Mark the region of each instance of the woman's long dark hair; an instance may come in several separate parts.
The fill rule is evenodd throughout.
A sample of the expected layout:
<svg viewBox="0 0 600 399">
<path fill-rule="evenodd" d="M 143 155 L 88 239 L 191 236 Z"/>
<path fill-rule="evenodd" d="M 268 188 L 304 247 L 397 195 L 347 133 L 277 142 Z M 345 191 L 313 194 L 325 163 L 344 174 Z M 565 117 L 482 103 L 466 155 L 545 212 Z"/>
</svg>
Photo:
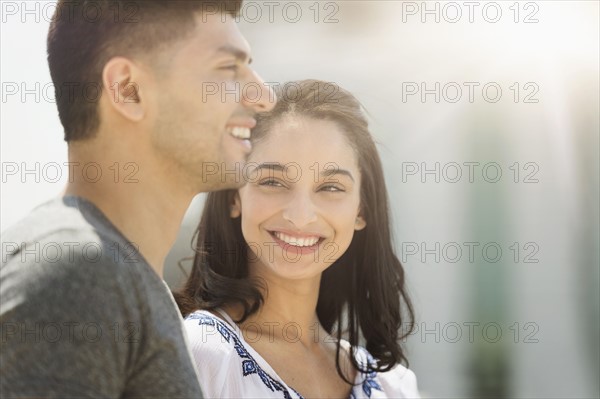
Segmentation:
<svg viewBox="0 0 600 399">
<path fill-rule="evenodd" d="M 363 230 L 356 231 L 347 251 L 322 274 L 317 309 L 317 315 L 322 326 L 330 334 L 338 337 L 336 364 L 339 375 L 351 384 L 340 368 L 340 341 L 343 333 L 351 345 L 351 360 L 356 369 L 363 372 L 387 371 L 399 363 L 409 363 L 400 342 L 414 330 L 414 311 L 406 291 L 404 270 L 393 249 L 387 194 L 381 162 L 359 102 L 349 93 L 335 84 L 314 80 L 287 83 L 277 90 L 278 102 L 272 111 L 257 116 L 258 123 L 252 134 L 255 144 L 265 137 L 273 123 L 285 115 L 289 114 L 333 121 L 341 126 L 356 154 L 361 175 L 361 212 L 367 223 Z M 241 218 L 230 218 L 230 211 L 235 189 L 208 194 L 197 234 L 197 246 L 191 273 L 183 288 L 174 295 L 184 317 L 198 309 L 210 310 L 225 305 L 236 303 L 243 305 L 244 312 L 239 322 L 243 322 L 260 308 L 264 300 L 259 287 L 260 282 L 249 279 L 248 268 L 248 247 L 241 232 Z M 354 357 L 354 350 L 362 343 L 377 361 L 377 365 L 359 366 Z"/>
</svg>

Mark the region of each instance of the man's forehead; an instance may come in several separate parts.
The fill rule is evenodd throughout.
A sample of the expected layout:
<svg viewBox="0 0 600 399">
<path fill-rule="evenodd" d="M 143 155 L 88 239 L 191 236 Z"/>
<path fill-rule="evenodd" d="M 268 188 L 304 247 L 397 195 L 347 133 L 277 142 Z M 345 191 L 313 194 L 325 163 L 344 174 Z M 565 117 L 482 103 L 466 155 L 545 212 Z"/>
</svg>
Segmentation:
<svg viewBox="0 0 600 399">
<path fill-rule="evenodd" d="M 205 15 L 198 13 L 196 16 L 196 36 L 194 40 L 198 46 L 203 48 L 203 51 L 208 52 L 208 56 L 213 57 L 231 54 L 237 58 L 246 59 L 250 57 L 250 46 L 239 30 L 233 17 L 226 15 Z"/>
</svg>

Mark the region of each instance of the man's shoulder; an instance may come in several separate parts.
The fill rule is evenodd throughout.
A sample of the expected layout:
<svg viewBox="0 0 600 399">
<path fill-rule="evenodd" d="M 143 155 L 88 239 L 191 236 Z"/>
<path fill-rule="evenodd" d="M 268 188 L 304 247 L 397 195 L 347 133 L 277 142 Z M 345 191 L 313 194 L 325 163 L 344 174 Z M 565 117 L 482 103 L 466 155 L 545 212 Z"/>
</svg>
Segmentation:
<svg viewBox="0 0 600 399">
<path fill-rule="evenodd" d="M 65 197 L 52 200 L 38 206 L 19 222 L 2 233 L 2 255 L 1 264 L 3 269 L 8 263 L 17 263 L 23 266 L 31 264 L 62 267 L 73 267 L 88 264 L 102 264 L 104 268 L 118 267 L 119 264 L 126 263 L 135 251 L 134 243 L 128 243 L 101 213 L 90 203 L 74 197 Z"/>
<path fill-rule="evenodd" d="M 165 389 L 174 393 L 187 391 L 197 393 L 197 379 L 186 348 L 180 319 L 167 286 L 145 261 L 136 249 L 128 246 L 126 238 L 91 204 L 77 200 L 63 198 L 40 205 L 20 222 L 2 234 L 2 262 L 0 266 L 0 322 L 7 330 L 6 349 L 1 352 L 3 374 L 16 391 L 21 385 L 34 396 L 55 390 L 69 396 L 85 396 L 84 390 L 95 391 L 95 396 L 120 396 L 124 389 L 145 396 Z M 47 364 L 60 364 L 48 370 Z M 0 383 L 0 392 L 6 388 Z"/>
<path fill-rule="evenodd" d="M 102 213 L 90 202 L 82 198 L 70 196 L 52 199 L 39 205 L 18 222 L 11 226 L 2 233 L 2 242 L 9 241 L 19 241 L 24 242 L 41 240 L 48 236 L 63 235 L 67 237 L 86 237 L 90 238 L 102 236 L 109 237 L 118 233 Z"/>
</svg>

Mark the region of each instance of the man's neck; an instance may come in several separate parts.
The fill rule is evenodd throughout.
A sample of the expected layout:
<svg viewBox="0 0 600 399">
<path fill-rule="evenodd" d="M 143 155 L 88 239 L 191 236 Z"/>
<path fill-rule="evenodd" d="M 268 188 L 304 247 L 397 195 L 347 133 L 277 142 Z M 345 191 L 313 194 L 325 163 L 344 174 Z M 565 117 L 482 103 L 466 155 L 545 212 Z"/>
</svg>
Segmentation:
<svg viewBox="0 0 600 399">
<path fill-rule="evenodd" d="M 177 236 L 183 217 L 194 195 L 181 192 L 181 187 L 174 187 L 167 182 L 157 181 L 156 177 L 148 173 L 142 173 L 141 167 L 134 181 L 125 182 L 122 176 L 115 183 L 110 167 L 117 164 L 122 175 L 126 174 L 121 163 L 113 162 L 104 164 L 97 161 L 104 175 L 112 174 L 92 183 L 89 178 L 82 178 L 81 172 L 75 172 L 70 178 L 64 194 L 82 197 L 88 200 L 101 210 L 104 214 L 139 251 L 159 276 L 163 278 L 164 261 Z"/>
</svg>

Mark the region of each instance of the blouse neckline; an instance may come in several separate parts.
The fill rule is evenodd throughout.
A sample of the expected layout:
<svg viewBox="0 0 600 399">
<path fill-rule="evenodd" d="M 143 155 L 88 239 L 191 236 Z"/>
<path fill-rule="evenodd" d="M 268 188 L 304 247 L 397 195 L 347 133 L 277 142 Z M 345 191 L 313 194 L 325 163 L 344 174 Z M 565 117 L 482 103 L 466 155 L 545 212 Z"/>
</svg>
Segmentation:
<svg viewBox="0 0 600 399">
<path fill-rule="evenodd" d="M 214 309 L 219 315 L 221 320 L 225 322 L 226 327 L 234 331 L 230 331 L 236 334 L 246 350 L 251 354 L 254 359 L 262 369 L 274 379 L 283 385 L 287 390 L 295 393 L 300 399 L 304 399 L 304 397 L 296 390 L 287 384 L 264 358 L 246 341 L 239 326 L 233 320 L 223 309 L 219 308 Z M 350 392 L 350 398 L 354 397 L 354 389 L 364 383 L 365 377 L 364 373 L 357 369 L 354 380 L 354 384 Z M 355 352 L 355 358 L 359 364 L 364 364 L 369 361 L 368 357 L 364 355 L 361 351 L 357 350 Z M 341 348 L 346 351 L 349 356 L 351 344 L 347 341 L 341 338 L 340 343 Z M 212 317 L 217 317 L 216 315 L 206 310 L 196 310 Z"/>
<path fill-rule="evenodd" d="M 218 317 L 214 314 L 206 310 L 198 310 L 195 312 L 201 312 L 214 318 L 218 318 L 222 322 L 224 322 L 226 328 L 230 329 L 230 332 L 235 334 L 247 352 L 251 355 L 253 359 L 264 372 L 269 375 L 269 377 L 277 381 L 289 392 L 295 393 L 299 399 L 304 399 L 304 397 L 296 390 L 288 385 L 277 373 L 271 366 L 245 339 L 240 328 L 224 310 L 220 308 L 213 309 L 222 317 Z"/>
</svg>

